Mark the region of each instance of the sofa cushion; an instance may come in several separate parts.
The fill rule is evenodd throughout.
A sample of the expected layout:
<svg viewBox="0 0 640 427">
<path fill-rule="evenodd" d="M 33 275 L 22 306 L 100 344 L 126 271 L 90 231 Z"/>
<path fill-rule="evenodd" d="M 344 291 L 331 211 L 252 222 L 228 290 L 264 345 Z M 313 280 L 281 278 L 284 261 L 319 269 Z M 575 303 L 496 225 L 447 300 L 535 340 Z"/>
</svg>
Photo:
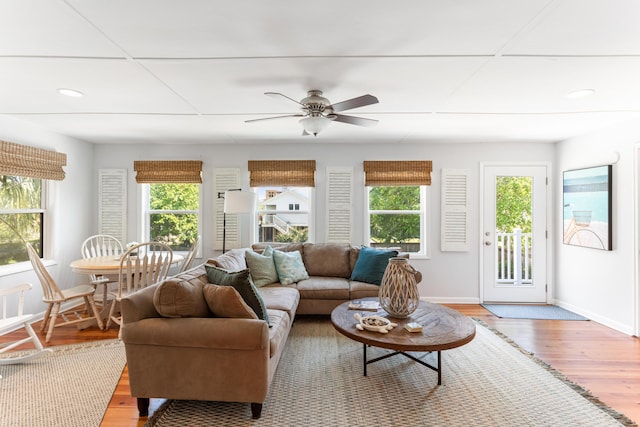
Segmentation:
<svg viewBox="0 0 640 427">
<path fill-rule="evenodd" d="M 270 358 L 278 353 L 286 343 L 291 326 L 292 321 L 286 312 L 279 310 L 275 310 L 269 309 L 268 312 L 273 325 L 269 330 L 269 343 Z"/>
<path fill-rule="evenodd" d="M 250 271 L 251 277 L 255 285 L 258 287 L 278 282 L 279 278 L 276 269 L 273 258 L 273 250 L 269 245 L 261 254 L 248 250 L 245 253 L 247 265 Z"/>
<path fill-rule="evenodd" d="M 289 285 L 309 277 L 302 259 L 301 253 L 299 251 L 287 252 L 283 252 L 278 250 L 274 250 L 273 257 L 276 270 L 278 274 L 279 280 L 282 285 Z"/>
<path fill-rule="evenodd" d="M 281 286 L 276 284 L 264 286 L 259 289 L 265 304 L 268 310 L 275 309 L 287 312 L 291 319 L 294 319 L 300 299 L 300 293 L 294 288 Z"/>
<path fill-rule="evenodd" d="M 203 288 L 204 297 L 209 309 L 216 317 L 233 318 L 241 318 L 258 319 L 257 315 L 252 308 L 247 305 L 242 297 L 235 288 L 228 286 L 222 286 L 211 284 L 206 284 Z"/>
<path fill-rule="evenodd" d="M 312 276 L 308 279 L 299 281 L 296 286 L 301 298 L 308 299 L 349 300 L 350 298 L 349 280 L 344 278 L 334 277 L 328 277 Z"/>
<path fill-rule="evenodd" d="M 378 297 L 380 289 L 379 285 L 370 284 L 362 282 L 354 281 L 350 281 L 350 296 L 351 300 L 364 298 L 369 297 Z"/>
<path fill-rule="evenodd" d="M 307 271 L 310 276 L 321 276 L 349 278 L 351 274 L 350 261 L 350 250 L 351 246 L 348 244 L 333 244 L 305 243 L 303 246 L 303 261 Z"/>
<path fill-rule="evenodd" d="M 215 258 L 208 260 L 207 264 L 224 269 L 231 272 L 243 270 L 247 268 L 245 256 L 246 249 L 233 249 Z"/>
<path fill-rule="evenodd" d="M 269 324 L 268 314 L 262 298 L 259 292 L 251 280 L 249 270 L 245 269 L 240 271 L 232 272 L 213 266 L 205 265 L 205 267 L 209 283 L 225 286 L 231 286 L 236 289 L 248 306 L 252 308 L 260 320 L 264 320 Z"/>
<path fill-rule="evenodd" d="M 207 282 L 204 268 L 201 267 L 192 269 L 172 278 L 165 280 L 156 286 L 153 298 L 154 307 L 161 316 L 168 317 L 212 317 L 203 295 L 203 287 Z"/>
<path fill-rule="evenodd" d="M 353 271 L 350 279 L 354 281 L 358 281 L 378 285 L 380 285 L 383 275 L 388 263 L 389 258 L 398 256 L 398 251 L 394 250 L 383 250 L 363 246 L 360 251 Z"/>
</svg>

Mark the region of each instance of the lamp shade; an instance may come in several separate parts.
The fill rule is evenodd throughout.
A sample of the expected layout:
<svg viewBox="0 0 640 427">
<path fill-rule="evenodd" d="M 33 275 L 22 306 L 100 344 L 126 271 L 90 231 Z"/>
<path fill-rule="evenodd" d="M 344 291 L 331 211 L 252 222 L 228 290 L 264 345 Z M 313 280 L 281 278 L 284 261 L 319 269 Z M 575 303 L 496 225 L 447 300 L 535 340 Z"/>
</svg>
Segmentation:
<svg viewBox="0 0 640 427">
<path fill-rule="evenodd" d="M 237 213 L 249 213 L 254 212 L 257 198 L 256 193 L 252 192 L 234 191 L 226 191 L 224 198 L 224 213 L 236 214 Z"/>
</svg>

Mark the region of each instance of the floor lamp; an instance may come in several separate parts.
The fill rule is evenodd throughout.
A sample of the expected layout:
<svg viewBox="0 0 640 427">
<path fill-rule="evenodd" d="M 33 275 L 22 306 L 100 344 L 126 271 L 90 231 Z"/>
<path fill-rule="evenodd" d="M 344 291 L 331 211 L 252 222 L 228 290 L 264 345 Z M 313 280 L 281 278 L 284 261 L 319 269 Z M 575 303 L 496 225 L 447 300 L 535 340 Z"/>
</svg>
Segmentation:
<svg viewBox="0 0 640 427">
<path fill-rule="evenodd" d="M 218 198 L 224 198 L 223 217 L 223 245 L 222 252 L 226 253 L 226 214 L 235 214 L 250 213 L 255 210 L 256 200 L 257 198 L 256 193 L 250 191 L 246 192 L 242 192 L 241 189 L 231 189 L 224 192 L 218 192 Z"/>
</svg>

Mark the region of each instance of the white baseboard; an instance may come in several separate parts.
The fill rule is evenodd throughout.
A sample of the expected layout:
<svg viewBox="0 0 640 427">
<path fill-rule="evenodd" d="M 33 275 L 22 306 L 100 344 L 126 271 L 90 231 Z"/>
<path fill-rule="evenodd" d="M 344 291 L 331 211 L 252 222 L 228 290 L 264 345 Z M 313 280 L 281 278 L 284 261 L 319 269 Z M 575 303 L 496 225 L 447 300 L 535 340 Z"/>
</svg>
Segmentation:
<svg viewBox="0 0 640 427">
<path fill-rule="evenodd" d="M 568 310 L 586 317 L 591 320 L 613 329 L 628 335 L 633 336 L 634 334 L 634 330 L 632 326 L 619 323 L 608 318 L 573 305 L 562 301 L 556 300 L 554 305 L 557 305 Z"/>
</svg>

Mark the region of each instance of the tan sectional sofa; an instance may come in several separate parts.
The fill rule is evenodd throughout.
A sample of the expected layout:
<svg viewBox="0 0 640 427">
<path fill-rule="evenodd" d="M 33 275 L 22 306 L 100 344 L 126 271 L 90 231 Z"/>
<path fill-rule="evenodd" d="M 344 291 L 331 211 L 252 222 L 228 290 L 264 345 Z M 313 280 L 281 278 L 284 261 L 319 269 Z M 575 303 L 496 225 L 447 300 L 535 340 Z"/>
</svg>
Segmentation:
<svg viewBox="0 0 640 427">
<path fill-rule="evenodd" d="M 258 318 L 221 317 L 212 312 L 214 304 L 202 294 L 209 284 L 206 266 L 201 265 L 125 298 L 121 305 L 123 317 L 121 336 L 125 345 L 132 396 L 137 397 L 141 416 L 148 414 L 149 398 L 159 398 L 243 402 L 251 403 L 252 416 L 258 419 L 296 314 L 330 314 L 334 307 L 345 301 L 370 296 L 377 296 L 379 286 L 349 280 L 358 257 L 359 249 L 346 244 L 284 244 L 276 248 L 284 252 L 299 251 L 310 278 L 285 286 L 275 283 L 260 287 L 258 292 L 267 309 L 269 324 Z M 216 266 L 231 271 L 247 270 L 245 252 L 250 249 L 230 251 L 206 263 L 210 266 Z M 231 306 L 214 298 L 214 302 L 225 308 Z M 256 252 L 261 252 L 265 245 L 255 246 Z"/>
</svg>

